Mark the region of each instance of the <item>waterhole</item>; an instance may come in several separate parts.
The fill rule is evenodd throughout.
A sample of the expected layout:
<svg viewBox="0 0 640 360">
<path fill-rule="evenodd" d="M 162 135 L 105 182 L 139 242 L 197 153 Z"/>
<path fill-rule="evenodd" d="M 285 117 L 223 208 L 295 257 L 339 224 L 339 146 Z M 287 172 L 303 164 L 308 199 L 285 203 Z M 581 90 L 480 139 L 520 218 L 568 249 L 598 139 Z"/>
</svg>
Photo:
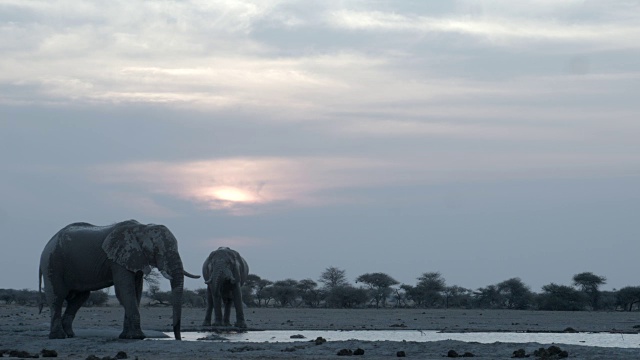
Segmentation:
<svg viewBox="0 0 640 360">
<path fill-rule="evenodd" d="M 444 333 L 436 331 L 406 330 L 367 330 L 337 331 L 307 330 L 295 331 L 270 330 L 266 331 L 253 331 L 238 333 L 232 332 L 219 334 L 211 332 L 182 332 L 182 341 L 216 341 L 260 343 L 269 342 L 299 342 L 312 341 L 319 337 L 332 341 L 360 340 L 367 341 L 398 341 L 430 342 L 445 340 L 455 340 L 467 342 L 492 343 L 496 342 L 509 343 L 526 343 L 533 342 L 543 344 L 559 344 L 627 348 L 640 348 L 640 334 L 600 333 L 533 333 L 511 332 L 492 332 Z M 173 338 L 173 333 L 166 333 L 169 339 Z"/>
</svg>

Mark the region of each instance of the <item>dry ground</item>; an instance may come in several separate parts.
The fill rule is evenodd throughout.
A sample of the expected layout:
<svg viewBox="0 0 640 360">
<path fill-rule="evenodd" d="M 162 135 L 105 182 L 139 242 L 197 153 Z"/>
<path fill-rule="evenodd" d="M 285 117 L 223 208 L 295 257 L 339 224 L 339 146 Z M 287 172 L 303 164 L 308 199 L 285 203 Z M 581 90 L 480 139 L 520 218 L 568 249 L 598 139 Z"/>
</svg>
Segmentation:
<svg viewBox="0 0 640 360">
<path fill-rule="evenodd" d="M 48 310 L 39 315 L 36 307 L 0 306 L 0 350 L 20 350 L 38 354 L 43 349 L 57 350 L 58 356 L 67 359 L 85 359 L 90 355 L 114 357 L 118 351 L 125 351 L 130 358 L 149 359 L 289 359 L 319 359 L 336 358 L 339 349 L 365 349 L 364 359 L 395 359 L 397 351 L 405 351 L 408 358 L 442 359 L 450 348 L 460 353 L 470 351 L 481 359 L 510 359 L 515 349 L 523 348 L 529 354 L 543 345 L 533 343 L 519 344 L 498 343 L 485 344 L 444 341 L 425 343 L 403 342 L 371 342 L 363 341 L 329 342 L 317 346 L 309 342 L 292 343 L 239 343 L 118 340 L 117 336 L 122 327 L 123 311 L 119 306 L 81 309 L 74 324 L 78 336 L 72 339 L 48 340 L 49 315 Z M 367 329 L 371 330 L 392 329 L 408 329 L 454 331 L 562 331 L 569 327 L 582 332 L 637 332 L 635 326 L 640 324 L 640 313 L 618 312 L 554 312 L 532 311 L 476 310 L 367 309 L 344 310 L 334 309 L 276 309 L 250 308 L 246 310 L 247 324 L 251 329 L 274 330 L 344 330 Z M 619 349 L 561 345 L 570 355 L 570 359 L 640 359 L 640 349 Z M 142 307 L 141 312 L 143 329 L 149 334 L 159 331 L 168 332 L 171 328 L 171 309 L 162 307 Z M 204 308 L 183 308 L 182 331 L 197 330 L 204 316 Z"/>
</svg>

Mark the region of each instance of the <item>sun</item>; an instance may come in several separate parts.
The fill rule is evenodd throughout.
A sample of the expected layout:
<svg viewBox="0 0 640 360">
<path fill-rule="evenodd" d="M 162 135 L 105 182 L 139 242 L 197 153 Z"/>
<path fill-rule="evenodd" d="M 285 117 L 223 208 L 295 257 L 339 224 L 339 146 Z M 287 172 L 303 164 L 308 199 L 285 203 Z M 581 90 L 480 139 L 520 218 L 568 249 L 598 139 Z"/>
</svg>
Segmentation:
<svg viewBox="0 0 640 360">
<path fill-rule="evenodd" d="M 209 196 L 217 200 L 243 203 L 250 202 L 254 202 L 258 200 L 250 193 L 246 191 L 233 187 L 216 187 L 209 190 Z"/>
</svg>

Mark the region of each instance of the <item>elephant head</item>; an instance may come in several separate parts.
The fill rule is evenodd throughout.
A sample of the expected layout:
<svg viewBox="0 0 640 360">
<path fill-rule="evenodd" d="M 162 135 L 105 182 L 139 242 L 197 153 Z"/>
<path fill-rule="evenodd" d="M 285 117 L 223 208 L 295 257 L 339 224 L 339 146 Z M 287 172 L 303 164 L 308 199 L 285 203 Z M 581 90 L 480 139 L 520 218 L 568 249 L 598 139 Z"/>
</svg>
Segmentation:
<svg viewBox="0 0 640 360">
<path fill-rule="evenodd" d="M 207 260 L 203 265 L 203 275 L 206 284 L 213 284 L 216 289 L 215 283 L 220 283 L 224 281 L 228 281 L 232 284 L 238 282 L 242 286 L 246 281 L 248 270 L 248 266 L 243 258 L 239 254 L 238 252 L 227 247 L 220 247 L 217 251 L 212 252 Z"/>
<path fill-rule="evenodd" d="M 157 268 L 163 276 L 170 281 L 172 294 L 173 318 L 173 329 L 176 340 L 181 340 L 180 327 L 184 277 L 198 278 L 201 276 L 193 275 L 185 271 L 178 251 L 177 240 L 167 227 L 153 224 L 145 225 L 132 220 L 124 223 L 112 231 L 105 239 L 102 246 L 109 260 L 114 262 L 132 272 L 142 271 L 147 275 L 153 267 Z"/>
</svg>

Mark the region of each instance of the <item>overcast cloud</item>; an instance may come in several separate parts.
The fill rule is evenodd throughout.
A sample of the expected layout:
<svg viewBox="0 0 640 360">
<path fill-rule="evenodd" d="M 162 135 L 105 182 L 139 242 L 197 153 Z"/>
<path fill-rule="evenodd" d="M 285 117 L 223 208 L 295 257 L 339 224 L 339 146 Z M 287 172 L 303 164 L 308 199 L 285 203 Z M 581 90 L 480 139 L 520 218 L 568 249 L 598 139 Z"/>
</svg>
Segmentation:
<svg viewBox="0 0 640 360">
<path fill-rule="evenodd" d="M 536 292 L 547 283 L 570 284 L 572 275 L 586 270 L 608 278 L 607 289 L 638 284 L 633 266 L 640 251 L 640 187 L 640 102 L 640 3 L 633 1 L 303 1 L 113 1 L 105 2 L 0 0 L 0 224 L 4 254 L 0 266 L 0 288 L 36 288 L 40 251 L 53 234 L 68 223 L 79 221 L 107 224 L 126 219 L 165 224 L 176 234 L 187 270 L 197 273 L 209 252 L 220 246 L 234 247 L 248 260 L 252 272 L 269 280 L 316 278 L 329 265 L 345 269 L 350 280 L 366 272 L 384 272 L 409 285 L 424 272 L 439 271 L 450 284 L 474 289 L 518 276 Z M 201 280 L 187 280 L 187 288 L 203 287 Z"/>
</svg>

